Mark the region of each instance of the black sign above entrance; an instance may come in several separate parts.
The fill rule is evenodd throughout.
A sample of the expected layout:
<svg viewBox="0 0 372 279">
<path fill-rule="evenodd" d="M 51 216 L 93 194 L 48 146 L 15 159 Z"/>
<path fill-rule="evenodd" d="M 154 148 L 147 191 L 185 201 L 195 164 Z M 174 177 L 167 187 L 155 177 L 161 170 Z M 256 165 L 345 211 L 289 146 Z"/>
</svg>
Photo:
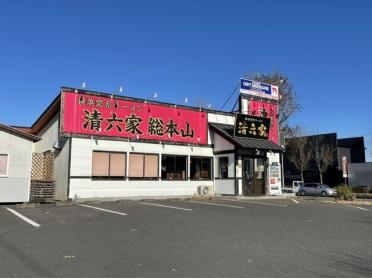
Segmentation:
<svg viewBox="0 0 372 279">
<path fill-rule="evenodd" d="M 260 117 L 249 115 L 237 113 L 236 115 L 234 131 L 234 137 L 244 137 L 249 138 L 268 139 L 269 135 L 270 125 L 270 119 L 268 118 Z"/>
</svg>

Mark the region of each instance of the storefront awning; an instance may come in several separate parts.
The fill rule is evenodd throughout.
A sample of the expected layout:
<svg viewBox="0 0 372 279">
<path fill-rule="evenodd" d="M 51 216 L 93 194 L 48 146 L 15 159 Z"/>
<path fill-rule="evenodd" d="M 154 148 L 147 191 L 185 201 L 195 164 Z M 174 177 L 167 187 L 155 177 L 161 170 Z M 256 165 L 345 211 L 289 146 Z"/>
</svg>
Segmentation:
<svg viewBox="0 0 372 279">
<path fill-rule="evenodd" d="M 224 138 L 232 143 L 237 146 L 244 149 L 248 148 L 264 150 L 279 151 L 283 152 L 284 148 L 268 140 L 257 139 L 249 138 L 245 138 L 233 137 L 234 127 L 233 125 L 220 124 L 216 123 L 208 123 L 208 125 Z"/>
</svg>

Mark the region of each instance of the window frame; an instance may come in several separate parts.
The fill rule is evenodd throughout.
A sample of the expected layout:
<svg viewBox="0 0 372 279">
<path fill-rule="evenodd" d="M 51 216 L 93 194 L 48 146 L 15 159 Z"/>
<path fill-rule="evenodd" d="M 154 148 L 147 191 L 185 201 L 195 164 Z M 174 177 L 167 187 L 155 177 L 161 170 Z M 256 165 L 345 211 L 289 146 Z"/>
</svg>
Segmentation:
<svg viewBox="0 0 372 279">
<path fill-rule="evenodd" d="M 133 152 L 129 152 L 128 155 L 128 176 L 127 174 L 128 179 L 133 181 L 136 180 L 159 180 L 159 159 L 160 157 L 158 153 L 151 153 Z M 143 176 L 141 177 L 130 177 L 129 171 L 130 169 L 130 165 L 129 163 L 131 154 L 134 154 L 143 155 Z M 146 163 L 145 156 L 148 155 L 153 155 L 157 156 L 157 176 L 155 177 L 145 177 L 145 169 Z"/>
<path fill-rule="evenodd" d="M 172 179 L 162 178 L 162 172 L 160 178 L 163 181 L 186 181 L 188 180 L 189 160 L 189 156 L 185 155 L 181 155 L 177 154 L 178 155 L 170 154 L 161 154 L 161 163 L 160 168 L 162 167 L 163 157 L 164 156 L 173 157 L 174 159 L 178 157 L 184 157 L 186 159 L 185 170 L 185 178 L 183 179 Z M 177 164 L 175 163 L 174 163 L 175 165 Z"/>
<path fill-rule="evenodd" d="M 218 179 L 229 179 L 229 157 L 227 156 L 222 156 L 218 157 Z M 221 163 L 222 159 L 227 159 L 227 166 L 226 164 L 227 172 L 226 177 L 222 177 L 221 167 Z"/>
<path fill-rule="evenodd" d="M 189 166 L 190 170 L 190 180 L 193 181 L 213 181 L 214 170 L 213 169 L 213 156 L 190 156 Z M 209 159 L 210 161 L 210 173 L 209 177 L 211 178 L 201 178 L 203 177 L 196 178 L 192 178 L 191 171 L 191 167 L 192 159 L 199 158 L 200 160 L 200 166 L 202 170 L 202 160 L 205 159 Z"/>
<path fill-rule="evenodd" d="M 0 155 L 4 155 L 7 156 L 6 172 L 6 174 L 0 174 L 0 178 L 5 178 L 9 177 L 9 165 L 10 157 L 9 153 L 0 153 Z"/>
<path fill-rule="evenodd" d="M 126 180 L 127 176 L 127 159 L 128 153 L 124 151 L 115 151 L 97 150 L 93 150 L 92 153 L 92 176 L 91 174 L 92 180 L 112 180 L 121 181 Z M 108 153 L 109 155 L 108 175 L 109 176 L 94 176 L 93 173 L 93 154 L 94 152 L 101 153 Z M 124 176 L 111 176 L 110 174 L 111 170 L 110 165 L 111 167 L 111 154 L 120 154 L 124 155 L 125 168 L 124 169 Z"/>
</svg>

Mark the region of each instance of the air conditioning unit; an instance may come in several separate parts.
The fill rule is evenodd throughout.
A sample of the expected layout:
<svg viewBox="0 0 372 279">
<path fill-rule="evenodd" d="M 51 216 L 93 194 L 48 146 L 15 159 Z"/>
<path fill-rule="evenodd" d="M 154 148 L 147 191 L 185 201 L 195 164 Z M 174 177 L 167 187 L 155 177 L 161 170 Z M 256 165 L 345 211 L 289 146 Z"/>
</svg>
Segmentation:
<svg viewBox="0 0 372 279">
<path fill-rule="evenodd" d="M 210 186 L 198 186 L 198 194 L 201 196 L 207 196 L 212 194 L 212 187 Z"/>
</svg>

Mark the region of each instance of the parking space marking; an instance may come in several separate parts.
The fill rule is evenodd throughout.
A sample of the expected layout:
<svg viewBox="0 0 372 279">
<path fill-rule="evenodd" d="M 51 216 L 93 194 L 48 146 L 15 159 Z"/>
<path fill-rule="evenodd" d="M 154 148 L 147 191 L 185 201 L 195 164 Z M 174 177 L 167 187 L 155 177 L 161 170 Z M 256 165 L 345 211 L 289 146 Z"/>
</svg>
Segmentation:
<svg viewBox="0 0 372 279">
<path fill-rule="evenodd" d="M 23 220 L 28 223 L 37 228 L 39 228 L 41 225 L 35 222 L 21 214 L 14 210 L 6 207 L 7 210 Z"/>
<path fill-rule="evenodd" d="M 192 209 L 177 207 L 171 206 L 167 206 L 165 205 L 152 203 L 142 202 L 141 204 L 149 205 L 154 206 L 169 208 L 181 210 L 188 211 L 192 211 Z"/>
<path fill-rule="evenodd" d="M 361 207 L 355 206 L 347 205 L 346 206 L 355 208 L 365 211 L 369 211 L 366 209 Z"/>
<path fill-rule="evenodd" d="M 242 209 L 245 207 L 236 206 L 221 204 L 212 203 L 208 202 L 190 201 L 188 201 L 188 202 L 201 204 L 212 205 L 217 206 L 228 207 Z"/>
<path fill-rule="evenodd" d="M 287 204 L 284 205 L 274 204 L 262 202 L 247 201 L 243 200 L 237 200 L 237 202 L 242 202 L 254 204 L 267 205 L 272 206 L 283 207 L 287 207 Z"/>
<path fill-rule="evenodd" d="M 124 216 L 128 214 L 120 212 L 119 212 L 105 209 L 97 207 L 87 205 L 83 204 L 78 204 L 76 205 L 81 206 L 94 209 L 102 211 L 116 214 L 120 215 L 124 215 Z"/>
<path fill-rule="evenodd" d="M 291 199 L 294 203 L 299 204 L 300 202 L 294 199 Z"/>
</svg>

